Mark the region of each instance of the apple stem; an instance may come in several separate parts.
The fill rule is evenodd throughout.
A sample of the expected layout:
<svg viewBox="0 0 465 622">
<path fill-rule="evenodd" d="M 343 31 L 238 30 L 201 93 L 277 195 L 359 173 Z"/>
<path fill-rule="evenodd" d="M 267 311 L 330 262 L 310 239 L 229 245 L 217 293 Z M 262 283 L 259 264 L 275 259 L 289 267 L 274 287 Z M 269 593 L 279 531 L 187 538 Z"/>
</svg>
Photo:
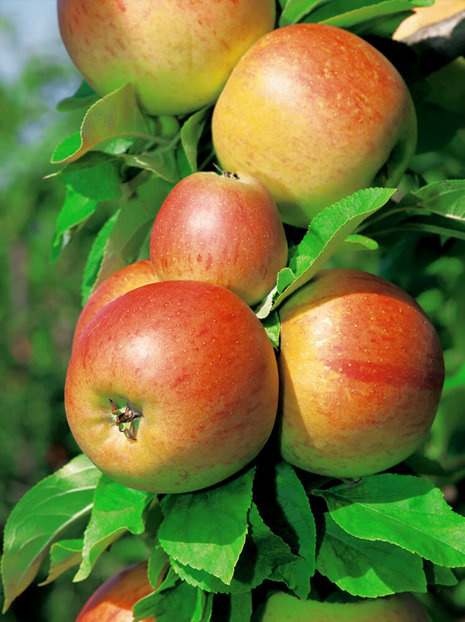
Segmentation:
<svg viewBox="0 0 465 622">
<path fill-rule="evenodd" d="M 214 168 L 215 168 L 225 177 L 231 179 L 240 179 L 238 174 L 237 173 L 224 170 L 219 166 L 215 163 L 213 163 Z"/>
<path fill-rule="evenodd" d="M 142 413 L 136 410 L 127 402 L 125 407 L 119 408 L 115 402 L 110 398 L 111 410 L 114 417 L 114 422 L 118 427 L 121 432 L 125 435 L 128 440 L 136 441 L 137 432 L 140 422 L 140 418 L 143 416 Z"/>
</svg>

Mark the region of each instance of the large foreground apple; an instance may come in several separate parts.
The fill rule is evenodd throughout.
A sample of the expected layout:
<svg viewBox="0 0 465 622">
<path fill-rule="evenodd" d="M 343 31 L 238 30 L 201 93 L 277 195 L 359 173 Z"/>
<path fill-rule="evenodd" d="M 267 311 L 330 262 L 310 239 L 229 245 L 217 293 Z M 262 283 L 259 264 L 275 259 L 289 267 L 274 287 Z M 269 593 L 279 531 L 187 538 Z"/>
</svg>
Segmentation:
<svg viewBox="0 0 465 622">
<path fill-rule="evenodd" d="M 71 430 L 82 451 L 109 477 L 126 486 L 159 493 L 187 492 L 212 485 L 237 472 L 257 455 L 270 435 L 276 416 L 279 380 L 275 355 L 264 328 L 251 309 L 236 295 L 222 287 L 195 281 L 165 281 L 139 287 L 119 297 L 99 311 L 85 328 L 72 352 L 65 385 L 65 408 Z"/>
<path fill-rule="evenodd" d="M 279 592 L 272 595 L 267 601 L 260 622 L 431 622 L 431 618 L 426 610 L 412 594 L 397 594 L 392 596 L 345 603 L 321 602 L 313 600 L 304 601 L 283 592 Z"/>
<path fill-rule="evenodd" d="M 148 580 L 146 563 L 139 563 L 127 567 L 115 574 L 106 581 L 93 593 L 76 618 L 76 622 L 134 622 L 133 607 L 140 599 L 155 591 Z M 155 618 L 152 616 L 140 622 L 155 622 Z"/>
<path fill-rule="evenodd" d="M 85 327 L 95 314 L 107 304 L 116 298 L 133 289 L 159 280 L 154 271 L 152 263 L 148 260 L 142 260 L 130 264 L 108 276 L 92 293 L 80 313 L 75 329 L 73 337 L 73 346 L 77 341 Z"/>
<path fill-rule="evenodd" d="M 221 285 L 231 290 L 251 305 L 259 302 L 275 285 L 277 273 L 287 264 L 287 242 L 283 226 L 275 203 L 268 189 L 257 179 L 246 174 L 219 174 L 212 172 L 200 172 L 189 176 L 180 181 L 168 195 L 156 217 L 152 231 L 150 250 L 152 263 L 161 280 L 186 279 L 201 280 Z"/>
<path fill-rule="evenodd" d="M 386 172 L 379 182 L 389 186 L 397 184 L 414 152 L 416 141 L 416 118 L 412 101 L 404 81 L 390 62 L 372 46 L 357 36 L 345 30 L 322 24 L 298 24 L 277 29 L 261 37 L 238 62 L 216 104 L 212 124 L 214 146 L 222 167 L 231 170 L 243 170 L 260 178 L 272 192 L 284 221 L 297 226 L 307 226 L 311 218 L 326 206 L 362 188 L 371 186 L 381 168 Z"/>
<path fill-rule="evenodd" d="M 58 16 L 61 35 L 69 55 L 79 70 L 99 94 L 104 95 L 127 83 L 134 85 L 142 107 L 149 113 L 155 115 L 166 114 L 171 115 L 188 113 L 214 101 L 218 95 L 234 65 L 242 55 L 259 37 L 273 28 L 275 16 L 275 0 L 155 0 L 58 0 Z"/>
<path fill-rule="evenodd" d="M 281 390 L 280 444 L 283 457 L 291 463 L 308 471 L 335 477 L 357 477 L 382 471 L 402 461 L 416 450 L 428 434 L 438 406 L 444 378 L 444 360 L 438 336 L 430 320 L 412 298 L 398 287 L 385 280 L 368 273 L 350 269 L 326 269 L 317 274 L 315 279 L 295 292 L 280 308 L 281 328 L 281 349 L 279 363 Z"/>
</svg>

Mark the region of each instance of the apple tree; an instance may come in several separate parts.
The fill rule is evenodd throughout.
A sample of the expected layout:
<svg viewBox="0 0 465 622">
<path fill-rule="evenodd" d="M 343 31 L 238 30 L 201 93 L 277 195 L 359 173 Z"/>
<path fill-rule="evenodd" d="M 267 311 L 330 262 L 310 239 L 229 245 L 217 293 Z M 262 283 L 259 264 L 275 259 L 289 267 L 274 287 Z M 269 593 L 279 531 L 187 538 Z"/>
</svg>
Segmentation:
<svg viewBox="0 0 465 622">
<path fill-rule="evenodd" d="M 64 574 L 73 582 L 83 582 L 111 547 L 124 537 L 140 544 L 140 562 L 147 562 L 148 589 L 132 602 L 135 620 L 244 622 L 295 608 L 300 621 L 309 602 L 309 619 L 316 619 L 318 607 L 332 604 L 335 617 L 340 603 L 366 606 L 368 619 L 399 606 L 407 621 L 420 607 L 425 620 L 459 619 L 465 572 L 464 426 L 462 413 L 465 388 L 465 335 L 463 330 L 465 255 L 465 75 L 463 38 L 464 11 L 433 17 L 433 24 L 407 35 L 402 29 L 414 9 L 433 8 L 433 0 L 366 0 L 315 2 L 308 0 L 280 0 L 276 4 L 274 31 L 302 24 L 330 26 L 358 36 L 389 60 L 408 88 L 417 119 L 417 146 L 392 187 L 388 168 L 374 171 L 371 181 L 321 207 L 309 222 L 285 220 L 287 263 L 277 268 L 268 293 L 248 309 L 280 357 L 282 308 L 317 281 L 320 269 L 346 268 L 373 273 L 407 292 L 428 316 L 444 355 L 445 379 L 434 423 L 405 459 L 370 472 L 345 474 L 302 469 L 283 458 L 280 449 L 282 402 L 278 408 L 276 425 L 259 453 L 223 480 L 194 490 L 156 491 L 156 485 L 131 487 L 99 469 L 76 445 L 75 455 L 64 466 L 33 485 L 12 509 L 5 528 L 2 567 L 5 612 L 17 597 L 39 581 L 46 585 Z M 148 111 L 132 81 L 122 76 L 123 84 L 111 82 L 105 93 L 95 91 L 87 81 L 58 105 L 58 114 L 79 116 L 79 127 L 58 144 L 51 157 L 50 176 L 58 177 L 65 186 L 64 204 L 56 206 L 56 228 L 51 244 L 52 262 L 60 261 L 63 251 L 78 240 L 96 213 L 107 215 L 80 267 L 82 306 L 113 274 L 150 259 L 152 227 L 161 207 L 182 181 L 221 166 L 212 131 L 216 95 L 187 111 Z M 107 404 L 127 442 L 134 442 L 138 429 L 119 404 Z M 411 144 L 412 110 L 406 124 L 399 122 L 394 140 Z M 414 359 L 421 355 L 410 333 L 402 344 Z M 280 133 L 295 140 L 292 114 Z M 228 139 L 233 144 L 235 120 L 227 111 Z M 289 102 L 280 101 L 279 110 L 292 108 L 293 90 L 288 91 Z M 91 326 L 111 328 L 112 315 Z M 73 413 L 87 406 L 74 395 Z M 254 101 L 256 120 L 267 111 Z M 354 83 L 353 87 L 363 100 L 363 84 Z M 86 350 L 83 345 L 78 353 L 85 367 Z M 164 289 L 152 283 L 153 297 Z M 364 463 L 363 445 L 355 463 Z M 245 125 L 244 141 L 255 124 Z M 293 145 L 279 143 L 281 154 Z M 274 28 L 260 26 L 257 36 Z M 90 340 L 91 329 L 84 327 L 85 339 Z M 222 401 L 221 390 L 211 400 Z M 203 362 L 194 358 L 199 372 Z"/>
</svg>

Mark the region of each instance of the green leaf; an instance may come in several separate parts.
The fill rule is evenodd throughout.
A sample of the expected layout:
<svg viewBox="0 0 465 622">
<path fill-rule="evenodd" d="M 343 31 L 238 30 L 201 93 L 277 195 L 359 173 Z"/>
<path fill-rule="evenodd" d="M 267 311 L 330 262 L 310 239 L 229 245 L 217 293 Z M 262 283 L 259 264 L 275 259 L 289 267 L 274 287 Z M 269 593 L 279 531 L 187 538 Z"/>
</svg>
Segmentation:
<svg viewBox="0 0 465 622">
<path fill-rule="evenodd" d="M 289 546 L 278 536 L 272 532 L 262 519 L 254 502 L 249 513 L 249 522 L 250 526 L 245 545 L 234 570 L 234 576 L 228 585 L 215 576 L 202 570 L 198 570 L 190 566 L 181 564 L 175 560 L 171 561 L 173 568 L 180 577 L 189 584 L 214 593 L 242 594 L 250 591 L 271 577 L 275 568 L 282 564 L 290 563 L 298 559 L 290 550 Z"/>
<path fill-rule="evenodd" d="M 278 513 L 275 509 L 274 521 L 272 527 L 274 532 L 279 534 L 287 543 L 294 554 L 299 556 L 291 561 L 280 563 L 273 572 L 273 580 L 284 581 L 288 587 L 298 596 L 304 599 L 308 597 L 310 588 L 310 580 L 315 571 L 316 528 L 314 519 L 306 492 L 292 466 L 283 461 L 276 465 L 275 473 L 275 489 L 272 498 L 278 507 Z M 275 527 L 279 522 L 279 528 Z"/>
<path fill-rule="evenodd" d="M 111 274 L 129 264 L 138 258 L 146 240 L 150 235 L 155 217 L 163 202 L 173 185 L 158 177 L 151 176 L 149 180 L 138 187 L 136 195 L 128 201 L 123 204 L 116 217 L 114 225 L 105 237 L 100 240 L 98 248 L 100 254 L 103 250 L 103 256 L 99 254 L 98 276 L 95 272 L 90 273 L 90 277 L 97 276 L 97 281 L 86 278 L 87 287 L 91 284 L 95 287 Z"/>
<path fill-rule="evenodd" d="M 465 223 L 465 179 L 458 180 L 447 180 L 435 182 L 422 187 L 411 193 L 419 201 L 419 207 L 429 212 Z"/>
<path fill-rule="evenodd" d="M 456 586 L 459 582 L 453 571 L 449 568 L 442 566 L 437 565 L 430 562 L 425 561 L 424 565 L 425 569 L 425 572 L 428 584 L 431 584 L 447 586 Z"/>
<path fill-rule="evenodd" d="M 370 250 L 376 250 L 380 247 L 377 241 L 365 236 L 357 234 L 352 234 L 347 237 L 344 242 L 344 246 L 347 245 L 347 246 L 358 245 L 363 249 Z"/>
<path fill-rule="evenodd" d="M 240 594 L 231 594 L 230 599 L 230 609 L 228 622 L 250 622 L 252 615 L 252 591 L 248 591 Z"/>
<path fill-rule="evenodd" d="M 364 477 L 359 483 L 346 484 L 325 490 L 315 490 L 313 494 L 324 497 L 332 517 L 340 527 L 355 537 L 371 540 L 380 540 L 394 544 L 437 564 L 449 567 L 465 566 L 465 517 L 455 513 L 444 499 L 442 492 L 426 480 L 419 477 L 386 473 Z"/>
<path fill-rule="evenodd" d="M 94 492 L 101 472 L 83 455 L 79 455 L 62 468 L 29 489 L 12 510 L 7 522 L 4 533 L 4 550 L 2 558 L 2 574 L 5 598 L 4 611 L 6 611 L 14 599 L 28 587 L 35 577 L 42 561 L 53 541 L 61 535 L 65 530 L 92 510 Z"/>
<path fill-rule="evenodd" d="M 148 502 L 153 497 L 149 493 L 128 488 L 117 483 L 102 475 L 95 492 L 94 503 L 89 523 L 84 535 L 84 542 L 82 552 L 82 560 L 78 571 L 73 580 L 78 581 L 86 579 L 89 575 L 98 558 L 106 548 L 125 533 L 140 534 L 145 531 L 145 523 L 143 519 L 143 513 Z"/>
<path fill-rule="evenodd" d="M 325 531 L 319 547 L 317 562 L 317 570 L 343 590 L 355 596 L 373 598 L 406 591 L 421 592 L 426 592 L 426 581 L 421 557 L 408 552 L 397 546 L 385 542 L 364 540 L 351 535 L 339 527 L 329 515 L 325 514 Z"/>
<path fill-rule="evenodd" d="M 317 22 L 337 26 L 341 28 L 349 28 L 377 18 L 386 18 L 394 14 L 411 11 L 416 6 L 424 6 L 432 4 L 431 0 L 340 0 L 334 0 L 331 2 L 327 2 L 319 6 L 311 15 L 307 21 Z"/>
<path fill-rule="evenodd" d="M 247 516 L 252 500 L 252 489 L 254 469 L 250 469 L 243 474 L 219 486 L 194 493 L 171 495 L 167 495 L 162 501 L 162 509 L 164 517 L 159 529 L 158 535 L 160 543 L 170 558 L 196 569 L 204 571 L 217 577 L 226 584 L 230 583 L 234 573 L 234 569 L 244 546 L 247 532 Z"/>
<path fill-rule="evenodd" d="M 180 174 L 178 168 L 174 151 L 166 148 L 160 148 L 153 151 L 136 154 L 122 154 L 121 156 L 127 165 L 151 171 L 163 179 L 169 182 L 174 183 L 178 182 L 180 178 Z"/>
<path fill-rule="evenodd" d="M 209 107 L 200 110 L 191 115 L 184 123 L 181 129 L 181 146 L 184 157 L 183 160 L 185 164 L 182 168 L 183 177 L 198 171 L 197 161 L 198 144 L 202 134 L 206 121 L 206 117 Z"/>
<path fill-rule="evenodd" d="M 166 578 L 156 591 L 140 600 L 134 607 L 133 612 L 135 620 L 142 620 L 152 616 L 156 617 L 157 622 L 191 622 L 193 615 L 198 614 L 200 594 L 199 596 L 200 591 L 184 582 L 177 580 L 173 572 L 169 572 Z"/>
<path fill-rule="evenodd" d="M 279 26 L 281 27 L 293 24 L 298 22 L 322 4 L 326 4 L 329 0 L 289 0 L 286 4 L 279 19 Z"/>
<path fill-rule="evenodd" d="M 151 141 L 153 137 L 149 132 L 145 118 L 138 108 L 136 97 L 132 85 L 127 84 L 100 99 L 90 107 L 85 116 L 79 134 L 79 143 L 75 136 L 67 139 L 55 150 L 51 160 L 51 164 L 60 164 L 73 162 L 105 141 L 122 136 L 137 136 Z"/>
<path fill-rule="evenodd" d="M 86 220 L 95 212 L 98 202 L 81 195 L 76 192 L 71 188 L 67 188 L 64 203 L 59 213 L 57 218 L 55 235 L 52 242 L 51 257 L 53 263 L 70 241 L 72 228 Z"/>
<path fill-rule="evenodd" d="M 121 163 L 117 157 L 98 152 L 89 152 L 83 156 L 80 160 L 71 164 L 62 171 L 61 174 L 68 188 L 70 188 L 80 195 L 96 201 L 118 200 L 122 194 L 120 185 L 121 183 L 120 175 Z"/>
<path fill-rule="evenodd" d="M 50 567 L 47 579 L 38 585 L 42 586 L 49 584 L 66 571 L 71 568 L 80 564 L 82 556 L 83 539 L 64 540 L 53 543 L 50 549 Z"/>
<path fill-rule="evenodd" d="M 277 312 L 273 312 L 265 318 L 262 323 L 269 338 L 274 348 L 277 349 L 279 348 L 280 338 L 280 320 L 279 316 Z"/>
<path fill-rule="evenodd" d="M 277 286 L 262 303 L 256 314 L 262 320 L 291 294 L 308 281 L 319 271 L 350 234 L 369 216 L 386 204 L 396 191 L 392 188 L 369 188 L 361 190 L 338 202 L 326 208 L 313 219 L 305 235 L 292 254 L 289 267 L 285 268 L 278 273 Z"/>
<path fill-rule="evenodd" d="M 120 209 L 106 221 L 94 240 L 85 265 L 81 289 L 82 305 L 84 305 L 91 294 L 99 273 L 103 259 L 106 246 L 120 214 Z"/>
<path fill-rule="evenodd" d="M 97 100 L 99 96 L 86 81 L 83 81 L 73 96 L 65 98 L 59 101 L 55 109 L 59 112 L 71 112 L 85 107 L 87 108 Z"/>
</svg>

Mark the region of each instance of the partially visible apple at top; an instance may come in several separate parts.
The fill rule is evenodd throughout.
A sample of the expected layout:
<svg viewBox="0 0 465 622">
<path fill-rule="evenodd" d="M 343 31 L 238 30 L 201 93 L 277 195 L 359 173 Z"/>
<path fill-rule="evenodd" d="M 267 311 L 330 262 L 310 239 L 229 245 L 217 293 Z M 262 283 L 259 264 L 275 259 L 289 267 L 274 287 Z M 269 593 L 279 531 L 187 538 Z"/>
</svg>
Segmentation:
<svg viewBox="0 0 465 622">
<path fill-rule="evenodd" d="M 217 97 L 229 74 L 240 57 L 259 37 L 273 28 L 275 17 L 275 0 L 127 0 L 58 0 L 58 16 L 61 35 L 70 57 L 89 84 L 102 96 L 128 83 L 134 84 L 142 109 L 153 115 L 174 115 L 188 113 L 213 102 Z"/>
</svg>

